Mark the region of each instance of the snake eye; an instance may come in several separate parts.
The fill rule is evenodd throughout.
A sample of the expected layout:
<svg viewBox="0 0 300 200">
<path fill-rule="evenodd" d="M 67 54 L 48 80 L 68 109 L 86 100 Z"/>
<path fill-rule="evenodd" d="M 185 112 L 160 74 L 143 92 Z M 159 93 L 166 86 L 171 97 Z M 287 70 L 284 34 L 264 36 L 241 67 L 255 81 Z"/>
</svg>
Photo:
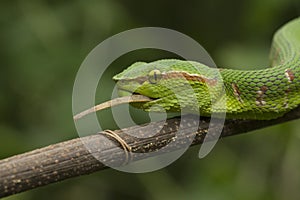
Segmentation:
<svg viewBox="0 0 300 200">
<path fill-rule="evenodd" d="M 157 83 L 161 78 L 161 76 L 162 76 L 160 71 L 156 69 L 155 69 L 151 71 L 150 70 L 148 77 L 149 75 L 149 82 L 153 84 Z"/>
</svg>

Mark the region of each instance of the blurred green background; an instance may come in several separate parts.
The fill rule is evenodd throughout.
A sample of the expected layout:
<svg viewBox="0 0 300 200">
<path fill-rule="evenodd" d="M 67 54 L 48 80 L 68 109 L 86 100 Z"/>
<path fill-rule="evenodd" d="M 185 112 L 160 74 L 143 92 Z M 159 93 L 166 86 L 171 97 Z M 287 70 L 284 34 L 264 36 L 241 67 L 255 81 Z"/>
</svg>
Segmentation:
<svg viewBox="0 0 300 200">
<path fill-rule="evenodd" d="M 300 0 L 260 0 L 244 1 L 236 0 L 218 1 L 214 0 L 200 1 L 196 0 L 186 1 L 143 1 L 133 0 L 129 1 L 113 0 L 85 1 L 81 0 L 69 1 L 44 1 L 40 0 L 20 1 L 1 1 L 0 6 L 0 57 L 1 61 L 0 74 L 0 159 L 48 145 L 77 137 L 72 118 L 72 89 L 77 70 L 85 57 L 100 42 L 113 35 L 132 28 L 148 26 L 166 27 L 179 31 L 190 36 L 204 46 L 214 59 L 218 66 L 246 69 L 268 66 L 268 54 L 273 33 L 283 24 L 300 14 Z M 68 180 L 6 198 L 7 200 L 66 199 L 78 200 L 85 199 L 236 199 L 300 199 L 300 193 L 300 145 L 299 120 L 292 122 L 221 140 L 210 154 L 202 160 L 197 158 L 199 146 L 190 148 L 180 159 L 162 170 L 145 174 L 129 174 L 110 169 L 89 175 Z M 148 51 L 121 59 L 106 75 L 104 80 L 108 85 L 112 84 L 111 77 L 133 62 L 139 60 L 153 60 L 165 55 Z M 103 92 L 97 102 L 109 99 L 109 90 Z M 107 119 L 101 122 L 111 129 L 117 128 Z"/>
</svg>

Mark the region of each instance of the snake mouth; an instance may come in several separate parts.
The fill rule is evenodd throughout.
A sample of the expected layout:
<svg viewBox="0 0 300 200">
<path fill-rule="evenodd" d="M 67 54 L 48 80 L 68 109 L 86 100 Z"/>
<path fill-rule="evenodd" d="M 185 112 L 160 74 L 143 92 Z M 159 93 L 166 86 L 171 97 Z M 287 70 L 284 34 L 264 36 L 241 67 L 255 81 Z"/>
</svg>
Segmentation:
<svg viewBox="0 0 300 200">
<path fill-rule="evenodd" d="M 118 95 L 121 97 L 126 96 L 130 96 L 134 94 L 135 93 L 129 90 L 118 88 Z"/>
<path fill-rule="evenodd" d="M 119 88 L 118 91 L 118 95 L 121 97 L 126 96 L 139 95 L 146 96 L 137 92 L 133 92 L 129 90 Z M 159 98 L 148 97 L 147 95 L 148 99 L 149 98 L 153 101 L 156 100 L 160 99 Z"/>
</svg>

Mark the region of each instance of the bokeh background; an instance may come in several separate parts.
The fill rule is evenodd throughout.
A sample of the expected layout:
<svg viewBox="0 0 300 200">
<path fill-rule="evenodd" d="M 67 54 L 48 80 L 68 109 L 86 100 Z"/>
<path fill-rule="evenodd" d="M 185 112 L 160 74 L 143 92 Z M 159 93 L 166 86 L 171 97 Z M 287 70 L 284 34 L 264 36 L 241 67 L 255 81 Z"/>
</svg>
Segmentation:
<svg viewBox="0 0 300 200">
<path fill-rule="evenodd" d="M 115 34 L 133 28 L 148 26 L 166 27 L 179 31 L 192 37 L 205 47 L 215 60 L 218 66 L 245 69 L 251 69 L 269 66 L 268 55 L 273 33 L 282 25 L 300 14 L 300 0 L 256 0 L 246 1 L 236 0 L 218 1 L 214 0 L 200 1 L 196 0 L 186 1 L 143 1 L 99 0 L 85 1 L 81 0 L 51 1 L 36 0 L 28 1 L 0 1 L 0 57 L 1 61 L 0 76 L 0 159 L 48 145 L 77 137 L 72 118 L 72 89 L 77 70 L 85 57 L 98 43 Z M 190 148 L 181 158 L 169 166 L 158 171 L 145 174 L 129 174 L 110 169 L 57 183 L 20 194 L 5 198 L 6 200 L 69 199 L 75 200 L 90 199 L 223 199 L 300 199 L 300 143 L 299 120 L 292 122 L 221 140 L 210 154 L 202 160 L 197 158 L 199 146 Z M 111 77 L 133 62 L 139 60 L 151 60 L 164 57 L 164 52 L 145 51 L 122 58 L 107 73 L 103 81 L 109 85 L 113 84 Z M 111 129 L 116 128 L 109 117 L 104 119 L 100 116 L 101 123 Z M 101 92 L 97 101 L 109 100 L 109 90 Z"/>
</svg>

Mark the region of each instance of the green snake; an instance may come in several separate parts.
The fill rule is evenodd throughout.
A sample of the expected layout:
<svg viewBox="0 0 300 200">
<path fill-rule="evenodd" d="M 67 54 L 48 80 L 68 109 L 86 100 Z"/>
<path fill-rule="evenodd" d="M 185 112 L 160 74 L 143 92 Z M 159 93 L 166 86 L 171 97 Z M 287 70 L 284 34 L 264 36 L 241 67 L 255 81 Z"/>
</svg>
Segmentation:
<svg viewBox="0 0 300 200">
<path fill-rule="evenodd" d="M 221 113 L 226 112 L 226 118 L 267 120 L 279 117 L 296 107 L 300 104 L 300 17 L 289 22 L 277 31 L 274 36 L 270 53 L 270 67 L 262 70 L 240 70 L 212 68 L 194 61 L 188 61 L 173 59 L 164 59 L 148 63 L 144 62 L 136 62 L 120 73 L 112 77 L 117 83 L 119 96 L 125 96 L 133 94 L 137 94 L 149 97 L 152 101 L 144 102 L 138 102 L 132 103 L 133 106 L 147 111 L 151 110 L 156 111 L 179 112 L 183 109 L 194 114 L 200 111 L 201 116 L 210 116 L 214 113 Z"/>
</svg>

